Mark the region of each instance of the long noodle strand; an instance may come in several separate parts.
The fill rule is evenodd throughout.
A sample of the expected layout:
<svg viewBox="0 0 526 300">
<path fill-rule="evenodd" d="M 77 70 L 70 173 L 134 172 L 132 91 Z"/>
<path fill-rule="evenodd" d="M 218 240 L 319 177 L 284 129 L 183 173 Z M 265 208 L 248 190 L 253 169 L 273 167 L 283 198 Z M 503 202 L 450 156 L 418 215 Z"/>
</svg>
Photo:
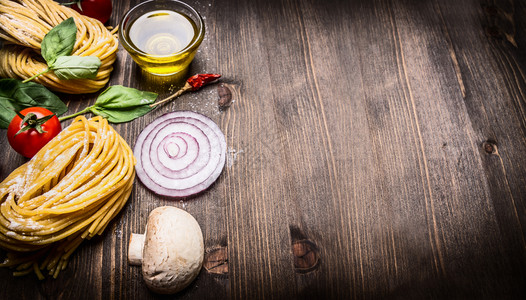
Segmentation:
<svg viewBox="0 0 526 300">
<path fill-rule="evenodd" d="M 14 275 L 24 275 L 34 271 L 40 279 L 44 270 L 56 278 L 59 271 L 64 268 L 68 258 L 84 239 L 88 239 L 101 234 L 108 224 L 122 209 L 132 190 L 135 171 L 135 159 L 132 151 L 126 142 L 108 123 L 106 119 L 97 116 L 89 120 L 80 115 L 65 129 L 45 146 L 29 161 L 12 172 L 0 185 L 0 247 L 8 251 L 7 258 L 0 266 L 15 268 Z"/>
<path fill-rule="evenodd" d="M 8 77 L 22 79 L 27 79 L 47 69 L 47 65 L 40 54 L 41 43 L 46 33 L 69 17 L 73 17 L 77 26 L 77 40 L 72 55 L 81 56 L 96 56 L 102 61 L 97 76 L 93 79 L 83 79 L 61 80 L 51 71 L 37 77 L 33 80 L 55 91 L 72 94 L 93 93 L 105 86 L 109 79 L 115 61 L 118 48 L 118 41 L 115 33 L 110 32 L 100 21 L 82 15 L 77 12 L 54 1 L 50 0 L 0 0 L 0 38 L 6 40 L 9 44 L 0 49 L 0 77 Z"/>
</svg>

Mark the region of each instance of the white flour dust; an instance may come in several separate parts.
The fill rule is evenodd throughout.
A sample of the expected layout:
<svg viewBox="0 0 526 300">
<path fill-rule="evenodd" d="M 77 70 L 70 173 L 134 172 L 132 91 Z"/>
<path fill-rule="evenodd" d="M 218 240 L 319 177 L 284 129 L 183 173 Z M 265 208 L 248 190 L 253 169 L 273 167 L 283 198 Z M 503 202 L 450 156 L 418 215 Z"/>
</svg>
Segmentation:
<svg viewBox="0 0 526 300">
<path fill-rule="evenodd" d="M 237 156 L 242 153 L 244 153 L 244 150 L 240 149 L 240 150 L 233 149 L 232 147 L 229 147 L 227 155 L 227 159 L 226 163 L 228 168 L 231 168 L 236 160 L 237 160 Z"/>
</svg>

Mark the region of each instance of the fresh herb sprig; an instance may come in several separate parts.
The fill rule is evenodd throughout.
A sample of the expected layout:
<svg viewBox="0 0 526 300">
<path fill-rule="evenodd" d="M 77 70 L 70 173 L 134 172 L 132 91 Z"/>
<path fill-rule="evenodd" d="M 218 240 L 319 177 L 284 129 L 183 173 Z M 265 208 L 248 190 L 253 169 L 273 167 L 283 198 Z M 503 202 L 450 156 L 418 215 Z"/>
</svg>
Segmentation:
<svg viewBox="0 0 526 300">
<path fill-rule="evenodd" d="M 218 74 L 197 74 L 188 79 L 185 86 L 172 95 L 158 102 L 155 102 L 159 94 L 151 92 L 143 91 L 119 85 L 110 86 L 98 96 L 94 105 L 88 107 L 76 113 L 58 118 L 62 121 L 84 114 L 90 113 L 104 117 L 111 123 L 122 123 L 131 121 L 146 114 L 157 107 L 167 102 L 172 100 L 182 94 L 191 91 L 196 91 L 208 84 L 217 80 L 221 76 Z M 19 111 L 26 107 L 37 106 L 47 108 L 59 116 L 67 111 L 67 107 L 58 97 L 43 86 L 33 82 L 24 82 L 14 79 L 0 79 L 0 128 L 7 128 L 11 120 L 15 115 L 15 111 Z"/>
<path fill-rule="evenodd" d="M 108 88 L 98 96 L 95 104 L 73 114 L 59 118 L 60 122 L 83 114 L 90 113 L 104 117 L 111 123 L 121 123 L 128 122 L 144 115 L 155 108 L 150 105 L 157 99 L 158 94 L 151 92 L 143 91 L 119 85 L 115 85 Z"/>
<path fill-rule="evenodd" d="M 76 42 L 77 27 L 72 16 L 53 28 L 44 36 L 41 45 L 41 54 L 47 64 L 47 68 L 41 72 L 23 81 L 26 82 L 30 81 L 39 76 L 48 72 L 53 71 L 59 79 L 92 79 L 96 77 L 101 64 L 100 58 L 94 56 L 71 56 Z"/>
<path fill-rule="evenodd" d="M 155 108 L 150 105 L 154 103 L 158 96 L 156 93 L 143 91 L 118 85 L 115 85 L 108 88 L 98 96 L 95 104 L 84 109 L 76 113 L 59 118 L 62 121 L 75 117 L 82 114 L 90 113 L 104 117 L 111 123 L 121 123 L 128 122 L 136 118 L 144 115 Z M 53 93 L 43 86 L 34 82 L 21 82 L 20 80 L 8 78 L 9 79 L 0 79 L 0 128 L 6 129 L 17 112 L 29 107 L 43 107 L 53 112 L 58 116 L 63 115 L 68 109 L 66 105 Z"/>
</svg>

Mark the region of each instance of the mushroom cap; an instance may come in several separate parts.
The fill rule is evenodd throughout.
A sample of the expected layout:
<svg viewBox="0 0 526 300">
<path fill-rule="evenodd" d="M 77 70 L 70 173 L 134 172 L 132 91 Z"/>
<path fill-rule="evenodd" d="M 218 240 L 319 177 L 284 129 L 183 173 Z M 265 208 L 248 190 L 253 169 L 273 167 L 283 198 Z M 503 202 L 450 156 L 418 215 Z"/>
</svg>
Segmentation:
<svg viewBox="0 0 526 300">
<path fill-rule="evenodd" d="M 150 213 L 145 234 L 145 241 L 143 250 L 142 271 L 145 282 L 152 291 L 163 294 L 171 294 L 179 292 L 190 284 L 197 276 L 202 266 L 204 254 L 204 245 L 202 232 L 200 226 L 193 216 L 185 211 L 175 207 L 169 206 L 163 206 L 155 209 Z"/>
</svg>

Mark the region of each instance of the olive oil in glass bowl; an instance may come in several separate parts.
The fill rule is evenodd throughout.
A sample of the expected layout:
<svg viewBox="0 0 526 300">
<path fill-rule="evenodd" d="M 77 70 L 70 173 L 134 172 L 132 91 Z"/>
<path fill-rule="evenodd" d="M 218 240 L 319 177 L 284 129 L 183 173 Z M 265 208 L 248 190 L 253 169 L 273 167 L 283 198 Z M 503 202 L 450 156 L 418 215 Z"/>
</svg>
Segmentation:
<svg viewBox="0 0 526 300">
<path fill-rule="evenodd" d="M 193 59 L 197 50 L 203 39 L 205 31 L 203 19 L 197 11 L 185 3 L 175 0 L 153 0 L 141 3 L 130 10 L 123 18 L 120 23 L 119 37 L 122 44 L 136 63 L 146 72 L 156 75 L 173 75 L 186 70 Z"/>
</svg>

